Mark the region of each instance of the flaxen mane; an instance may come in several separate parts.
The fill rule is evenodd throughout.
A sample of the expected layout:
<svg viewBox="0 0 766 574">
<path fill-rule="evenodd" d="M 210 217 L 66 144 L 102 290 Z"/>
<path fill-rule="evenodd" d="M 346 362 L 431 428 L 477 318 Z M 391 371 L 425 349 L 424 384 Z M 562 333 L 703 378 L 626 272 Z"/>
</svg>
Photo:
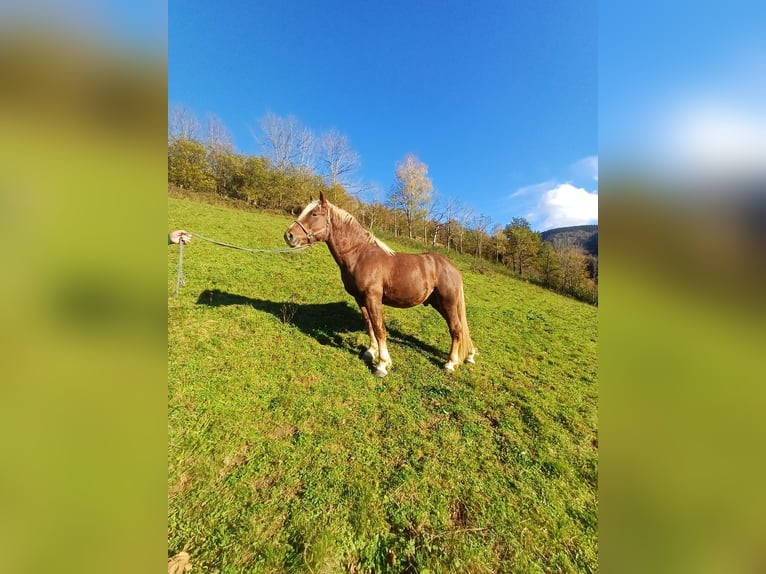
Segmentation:
<svg viewBox="0 0 766 574">
<path fill-rule="evenodd" d="M 345 223 L 357 226 L 362 233 L 366 236 L 366 241 L 371 244 L 375 244 L 383 250 L 388 255 L 394 255 L 397 253 L 382 241 L 375 237 L 373 233 L 363 227 L 353 215 L 339 207 L 328 202 L 328 205 L 331 206 L 331 221 L 338 223 Z"/>
</svg>

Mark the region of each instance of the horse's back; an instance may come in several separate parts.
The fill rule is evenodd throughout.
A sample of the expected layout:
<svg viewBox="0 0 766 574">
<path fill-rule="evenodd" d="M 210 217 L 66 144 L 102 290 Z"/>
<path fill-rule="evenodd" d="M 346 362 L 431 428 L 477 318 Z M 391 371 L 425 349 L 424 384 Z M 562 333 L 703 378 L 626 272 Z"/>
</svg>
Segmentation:
<svg viewBox="0 0 766 574">
<path fill-rule="evenodd" d="M 388 271 L 384 280 L 383 302 L 387 305 L 398 307 L 409 307 L 426 303 L 435 291 L 450 298 L 458 296 L 462 282 L 461 272 L 446 258 L 436 253 L 424 253 L 418 254 L 398 253 L 390 257 L 386 264 Z"/>
</svg>

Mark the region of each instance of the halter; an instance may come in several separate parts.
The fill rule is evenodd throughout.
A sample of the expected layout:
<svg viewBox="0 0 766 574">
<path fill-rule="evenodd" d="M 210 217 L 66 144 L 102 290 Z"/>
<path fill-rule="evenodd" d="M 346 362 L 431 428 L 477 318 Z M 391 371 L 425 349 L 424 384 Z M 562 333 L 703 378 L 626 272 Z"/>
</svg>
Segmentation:
<svg viewBox="0 0 766 574">
<path fill-rule="evenodd" d="M 294 223 L 298 225 L 307 237 L 308 243 L 310 245 L 312 244 L 312 240 L 315 236 L 314 234 L 308 231 L 300 221 L 296 219 Z M 329 207 L 327 210 L 326 220 L 325 235 L 328 236 L 329 234 L 330 221 L 329 218 Z"/>
</svg>

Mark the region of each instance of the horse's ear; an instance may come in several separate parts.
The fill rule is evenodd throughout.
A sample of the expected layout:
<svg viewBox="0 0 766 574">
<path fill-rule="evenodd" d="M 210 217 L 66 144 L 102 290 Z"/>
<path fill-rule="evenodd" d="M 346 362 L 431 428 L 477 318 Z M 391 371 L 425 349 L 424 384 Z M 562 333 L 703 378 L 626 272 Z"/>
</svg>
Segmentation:
<svg viewBox="0 0 766 574">
<path fill-rule="evenodd" d="M 320 193 L 319 200 L 321 205 L 323 206 L 326 204 L 326 200 L 322 191 L 320 191 Z"/>
<path fill-rule="evenodd" d="M 314 201 L 313 196 L 313 194 L 310 194 L 309 200 L 309 204 L 310 203 Z"/>
</svg>

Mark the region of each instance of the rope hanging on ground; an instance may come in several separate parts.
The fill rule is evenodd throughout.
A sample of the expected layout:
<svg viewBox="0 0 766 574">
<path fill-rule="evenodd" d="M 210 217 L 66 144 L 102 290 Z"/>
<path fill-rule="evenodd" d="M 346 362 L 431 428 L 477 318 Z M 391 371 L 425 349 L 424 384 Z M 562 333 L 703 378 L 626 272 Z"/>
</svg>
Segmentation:
<svg viewBox="0 0 766 574">
<path fill-rule="evenodd" d="M 184 245 L 183 241 L 179 241 L 179 260 L 178 265 L 177 278 L 175 290 L 175 298 L 179 298 L 178 297 L 180 286 L 185 285 L 182 269 L 183 259 L 183 249 Z"/>
<path fill-rule="evenodd" d="M 294 248 L 266 249 L 257 249 L 238 246 L 211 239 L 196 233 L 188 232 L 189 237 L 200 239 L 220 246 L 253 253 L 289 253 L 301 251 L 311 246 L 311 244 L 308 244 Z M 178 298 L 179 291 L 180 287 L 185 285 L 182 268 L 183 262 L 183 250 L 184 244 L 181 240 L 179 243 L 179 257 L 176 286 L 175 291 L 175 298 Z"/>
</svg>

